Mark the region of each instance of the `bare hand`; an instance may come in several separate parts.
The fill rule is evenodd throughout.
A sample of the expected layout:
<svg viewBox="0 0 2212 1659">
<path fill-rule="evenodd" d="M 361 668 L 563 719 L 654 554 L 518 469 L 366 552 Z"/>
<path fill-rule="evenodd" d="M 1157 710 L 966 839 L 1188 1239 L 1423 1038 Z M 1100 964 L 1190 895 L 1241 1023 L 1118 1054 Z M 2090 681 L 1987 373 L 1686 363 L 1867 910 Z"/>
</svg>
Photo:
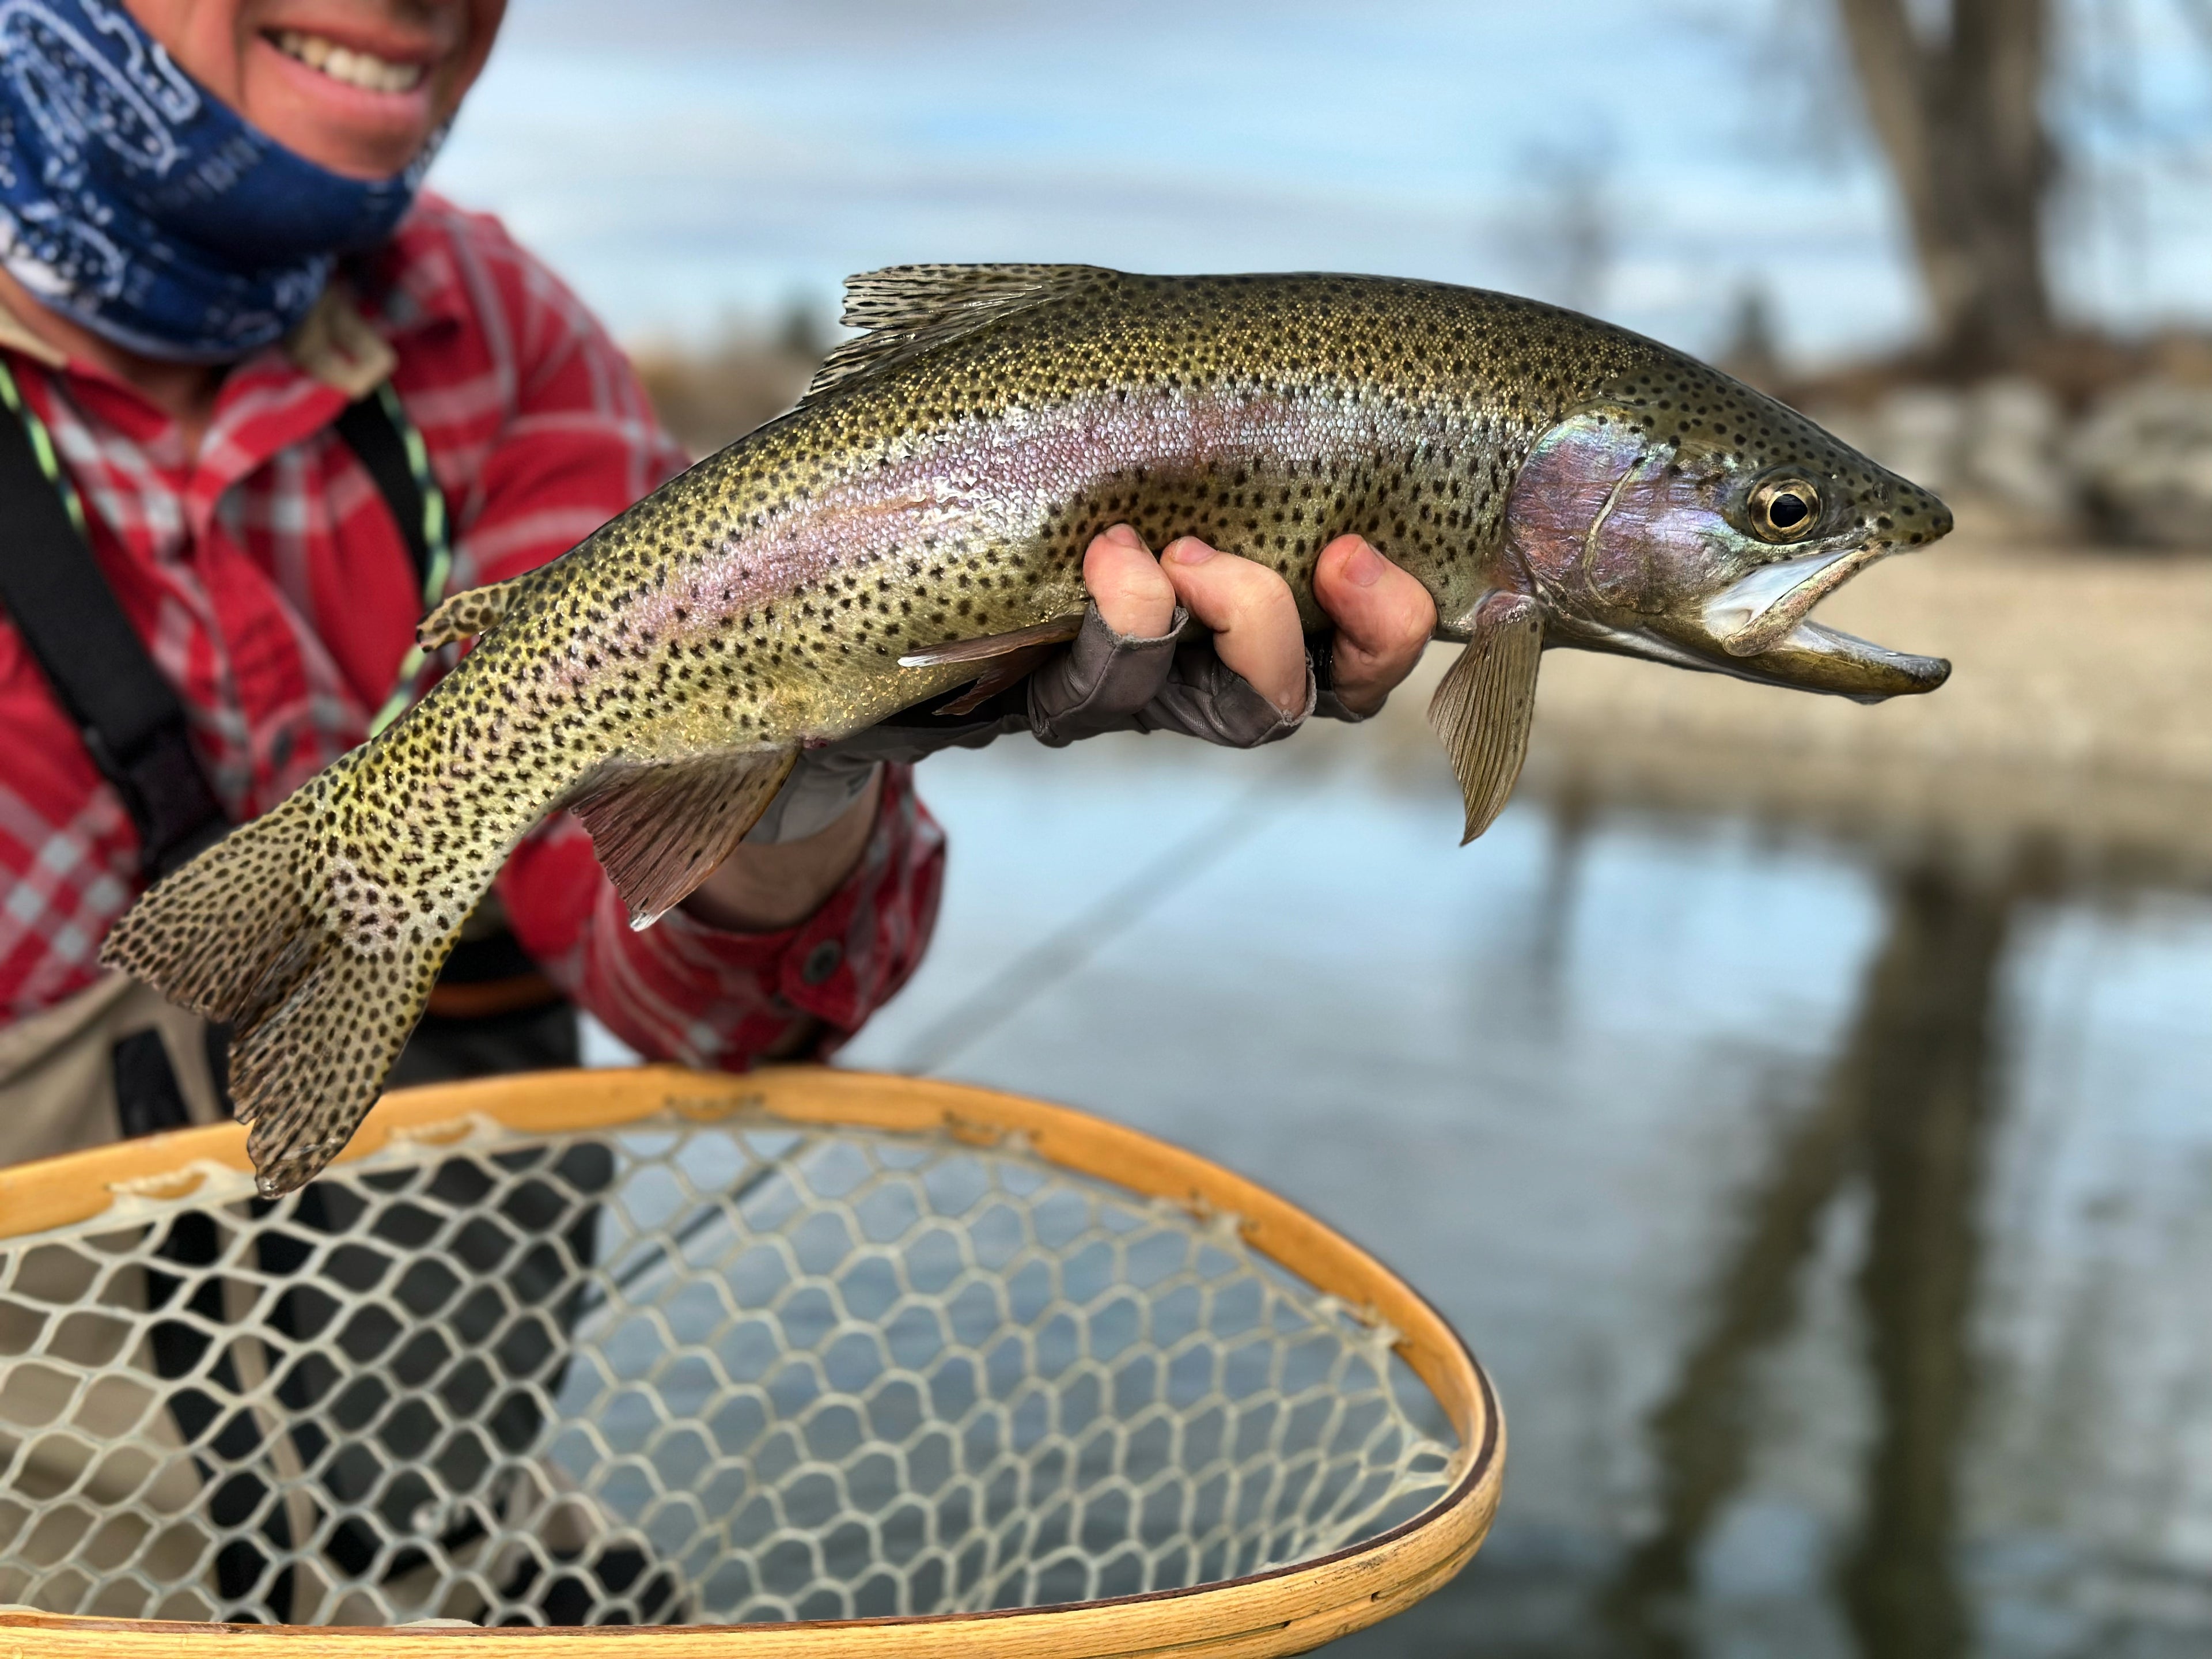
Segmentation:
<svg viewBox="0 0 2212 1659">
<path fill-rule="evenodd" d="M 1122 635 L 1148 638 L 1165 632 L 1178 602 L 1213 634 L 1218 657 L 1278 708 L 1295 714 L 1304 704 L 1307 652 L 1289 585 L 1274 570 L 1187 537 L 1171 543 L 1156 560 L 1131 527 L 1121 524 L 1093 539 L 1084 561 L 1085 582 L 1103 620 Z M 1376 712 L 1417 662 L 1437 623 L 1436 606 L 1421 584 L 1353 534 L 1331 541 L 1320 556 L 1314 580 L 1316 600 L 1335 624 L 1331 687 L 1349 711 L 1363 715 Z"/>
</svg>

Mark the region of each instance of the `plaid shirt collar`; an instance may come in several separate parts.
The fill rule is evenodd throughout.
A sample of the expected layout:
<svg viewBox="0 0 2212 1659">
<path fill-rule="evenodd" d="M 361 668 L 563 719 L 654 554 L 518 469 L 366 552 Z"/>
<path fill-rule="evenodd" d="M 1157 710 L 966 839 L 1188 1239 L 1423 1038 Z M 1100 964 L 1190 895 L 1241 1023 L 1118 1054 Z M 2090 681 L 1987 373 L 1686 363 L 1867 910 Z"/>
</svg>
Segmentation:
<svg viewBox="0 0 2212 1659">
<path fill-rule="evenodd" d="M 345 404 L 366 394 L 390 376 L 398 359 L 394 344 L 404 337 L 465 327 L 471 313 L 461 273 L 441 247 L 434 256 L 401 262 L 389 248 L 350 264 L 327 285 L 310 313 L 284 340 L 243 358 L 226 376 L 195 462 L 185 503 L 198 530 L 224 491 L 283 449 L 327 426 Z M 17 351 L 68 380 L 76 393 L 98 404 L 102 415 L 143 442 L 154 443 L 175 422 L 135 387 L 96 363 L 64 351 L 37 333 L 0 296 L 0 347 Z"/>
</svg>

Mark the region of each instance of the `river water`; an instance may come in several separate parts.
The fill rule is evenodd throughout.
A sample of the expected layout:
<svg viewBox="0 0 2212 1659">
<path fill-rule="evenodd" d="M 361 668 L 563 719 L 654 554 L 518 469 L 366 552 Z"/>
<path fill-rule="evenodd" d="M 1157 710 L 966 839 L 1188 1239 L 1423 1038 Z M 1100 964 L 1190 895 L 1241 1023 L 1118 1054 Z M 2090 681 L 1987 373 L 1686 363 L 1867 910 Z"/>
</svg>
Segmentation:
<svg viewBox="0 0 2212 1659">
<path fill-rule="evenodd" d="M 1055 755 L 1013 743 L 929 763 L 925 792 L 955 847 L 939 939 L 915 982 L 845 1054 L 848 1063 L 979 1081 L 1089 1108 L 1192 1147 L 1287 1194 L 1381 1255 L 1446 1311 L 1494 1376 L 1511 1430 L 1506 1500 L 1490 1543 L 1456 1583 L 1403 1618 L 1339 1645 L 1339 1655 L 2157 1656 L 2212 1652 L 2212 896 L 2071 887 L 2032 858 L 1977 864 L 1931 849 L 1871 849 L 1750 824 L 1516 804 L 1479 844 L 1462 850 L 1451 796 L 1285 750 L 1233 757 L 1133 738 Z"/>
</svg>

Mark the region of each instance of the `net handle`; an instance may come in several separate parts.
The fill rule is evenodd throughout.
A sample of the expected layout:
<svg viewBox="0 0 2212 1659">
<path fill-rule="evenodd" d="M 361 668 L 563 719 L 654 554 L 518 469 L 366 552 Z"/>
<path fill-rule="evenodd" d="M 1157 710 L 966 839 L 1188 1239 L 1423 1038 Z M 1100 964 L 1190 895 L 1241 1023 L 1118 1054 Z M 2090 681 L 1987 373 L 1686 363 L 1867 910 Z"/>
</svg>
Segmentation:
<svg viewBox="0 0 2212 1659">
<path fill-rule="evenodd" d="M 518 1132 L 554 1133 L 611 1128 L 669 1114 L 698 1121 L 742 1116 L 808 1126 L 845 1124 L 896 1132 L 942 1132 L 986 1146 L 1018 1133 L 1044 1161 L 1212 1216 L 1230 1216 L 1248 1246 L 1396 1334 L 1395 1349 L 1442 1404 L 1461 1442 L 1461 1474 L 1444 1498 L 1398 1528 L 1328 1557 L 1190 1589 L 1048 1607 L 779 1626 L 500 1629 L 264 1626 L 91 1619 L 0 1608 L 0 1626 L 16 1659 L 183 1659 L 221 1650 L 241 1659 L 1042 1659 L 1175 1652 L 1180 1659 L 1227 1659 L 1298 1652 L 1386 1618 L 1449 1580 L 1479 1548 L 1495 1514 L 1502 1484 L 1505 1430 L 1492 1389 L 1463 1341 L 1427 1301 L 1367 1252 L 1271 1191 L 1182 1148 L 1087 1114 L 972 1085 L 817 1066 L 784 1066 L 736 1076 L 659 1066 L 495 1078 L 397 1091 L 380 1101 L 338 1162 L 368 1157 L 397 1136 L 434 1142 L 487 1120 Z M 243 1125 L 222 1124 L 173 1132 L 0 1170 L 0 1240 L 94 1219 L 124 1194 L 184 1200 L 205 1181 L 209 1167 L 250 1173 Z"/>
</svg>

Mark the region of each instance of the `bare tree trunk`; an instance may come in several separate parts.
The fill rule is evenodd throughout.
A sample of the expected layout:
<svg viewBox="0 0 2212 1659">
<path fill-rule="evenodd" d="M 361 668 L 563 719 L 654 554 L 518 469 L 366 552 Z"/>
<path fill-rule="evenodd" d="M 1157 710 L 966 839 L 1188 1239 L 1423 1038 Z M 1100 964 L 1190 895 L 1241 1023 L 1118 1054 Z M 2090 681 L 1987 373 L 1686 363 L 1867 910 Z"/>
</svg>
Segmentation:
<svg viewBox="0 0 2212 1659">
<path fill-rule="evenodd" d="M 2050 27 L 2050 0 L 1948 0 L 1948 27 L 1938 36 L 1915 27 L 1905 0 L 1836 0 L 1869 118 L 1900 189 L 1933 316 L 1935 351 L 1944 367 L 1966 374 L 2016 365 L 2050 339 L 2051 320 L 2042 246 L 2043 211 L 2055 167 L 2040 106 Z"/>
</svg>

